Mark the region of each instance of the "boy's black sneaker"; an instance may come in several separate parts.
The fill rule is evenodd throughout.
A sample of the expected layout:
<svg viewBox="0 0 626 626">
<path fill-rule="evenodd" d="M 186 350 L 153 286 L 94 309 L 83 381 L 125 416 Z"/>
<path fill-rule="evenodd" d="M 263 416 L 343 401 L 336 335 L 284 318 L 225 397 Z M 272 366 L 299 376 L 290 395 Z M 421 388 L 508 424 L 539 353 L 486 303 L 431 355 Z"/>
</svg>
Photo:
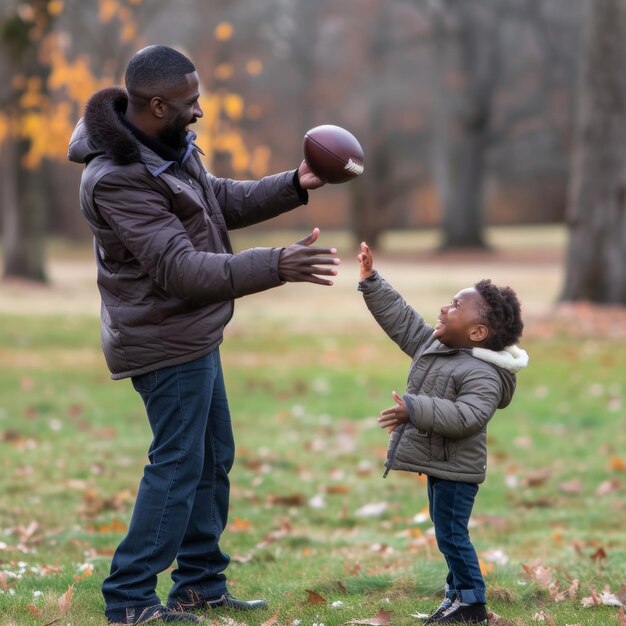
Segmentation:
<svg viewBox="0 0 626 626">
<path fill-rule="evenodd" d="M 134 609 L 123 609 L 107 612 L 107 617 L 109 625 L 122 626 L 142 624 L 157 621 L 168 623 L 176 623 L 183 624 L 200 623 L 200 620 L 194 615 L 175 612 L 160 605 L 157 605 L 136 610 Z"/>
<path fill-rule="evenodd" d="M 436 623 L 438 618 L 453 604 L 453 600 L 449 598 L 444 598 L 444 599 L 439 606 L 424 622 L 424 626 L 430 625 Z"/>
<path fill-rule="evenodd" d="M 481 624 L 487 622 L 487 612 L 484 604 L 464 604 L 456 601 L 437 618 L 431 624 Z"/>
</svg>

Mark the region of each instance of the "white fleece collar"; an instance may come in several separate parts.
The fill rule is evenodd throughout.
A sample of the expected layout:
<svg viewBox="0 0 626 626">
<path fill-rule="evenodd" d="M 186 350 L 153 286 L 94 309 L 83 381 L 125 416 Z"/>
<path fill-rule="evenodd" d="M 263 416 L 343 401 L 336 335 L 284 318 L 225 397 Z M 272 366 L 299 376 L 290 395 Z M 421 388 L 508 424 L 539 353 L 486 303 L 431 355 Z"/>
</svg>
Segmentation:
<svg viewBox="0 0 626 626">
<path fill-rule="evenodd" d="M 512 373 L 516 373 L 528 365 L 529 358 L 527 352 L 515 345 L 511 345 L 498 352 L 482 348 L 472 348 L 471 352 L 473 356 L 487 362 L 491 363 Z"/>
</svg>

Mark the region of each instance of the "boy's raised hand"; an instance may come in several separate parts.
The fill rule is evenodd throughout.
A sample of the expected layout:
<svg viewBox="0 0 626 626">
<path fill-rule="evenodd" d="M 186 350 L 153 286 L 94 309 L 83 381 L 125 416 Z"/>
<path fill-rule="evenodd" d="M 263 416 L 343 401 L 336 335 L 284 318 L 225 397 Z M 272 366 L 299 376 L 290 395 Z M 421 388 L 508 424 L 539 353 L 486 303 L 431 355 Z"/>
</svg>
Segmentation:
<svg viewBox="0 0 626 626">
<path fill-rule="evenodd" d="M 360 245 L 360 252 L 357 257 L 360 264 L 360 276 L 359 281 L 364 280 L 370 276 L 374 273 L 373 262 L 373 257 L 371 251 L 366 243 L 362 242 Z"/>
<path fill-rule="evenodd" d="M 398 426 L 408 421 L 409 417 L 409 413 L 405 403 L 401 396 L 398 395 L 396 391 L 392 391 L 392 395 L 396 403 L 396 406 L 381 411 L 379 418 L 377 420 L 381 428 L 387 428 L 390 433 L 394 431 Z"/>
</svg>

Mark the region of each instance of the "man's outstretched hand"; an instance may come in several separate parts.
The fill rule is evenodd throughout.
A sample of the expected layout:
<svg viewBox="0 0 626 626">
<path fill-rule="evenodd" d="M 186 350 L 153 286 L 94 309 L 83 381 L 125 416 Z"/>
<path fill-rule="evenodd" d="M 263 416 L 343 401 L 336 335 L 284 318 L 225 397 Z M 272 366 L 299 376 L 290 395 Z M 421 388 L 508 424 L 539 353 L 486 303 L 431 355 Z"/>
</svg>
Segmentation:
<svg viewBox="0 0 626 626">
<path fill-rule="evenodd" d="M 340 263 L 336 248 L 325 248 L 311 245 L 319 238 L 319 228 L 314 228 L 312 232 L 306 237 L 283 249 L 281 253 L 278 265 L 278 270 L 281 280 L 288 282 L 307 282 L 329 286 L 333 285 L 333 281 L 322 277 L 327 276 L 334 276 L 338 273 L 335 267 Z"/>
</svg>

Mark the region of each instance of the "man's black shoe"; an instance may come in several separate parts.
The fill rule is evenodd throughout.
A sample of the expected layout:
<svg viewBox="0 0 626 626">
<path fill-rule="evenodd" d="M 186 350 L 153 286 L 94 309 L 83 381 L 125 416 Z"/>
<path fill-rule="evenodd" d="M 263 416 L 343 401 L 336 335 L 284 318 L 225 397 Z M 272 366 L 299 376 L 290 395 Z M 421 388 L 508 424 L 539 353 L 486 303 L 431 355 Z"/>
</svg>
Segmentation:
<svg viewBox="0 0 626 626">
<path fill-rule="evenodd" d="M 195 623 L 200 623 L 200 620 L 194 615 L 177 612 L 159 605 L 147 607 L 141 609 L 133 609 L 131 608 L 115 610 L 106 613 L 109 625 L 117 625 L 124 626 L 142 624 L 155 621 L 159 621 L 169 623 L 184 623 L 188 624 Z"/>
<path fill-rule="evenodd" d="M 183 598 L 179 597 L 168 601 L 168 609 L 175 611 L 181 612 L 223 608 L 241 611 L 247 611 L 267 608 L 268 604 L 263 600 L 256 600 L 248 601 L 240 600 L 227 593 L 218 598 L 208 599 L 201 596 L 193 590 L 188 590 L 187 597 Z"/>
<path fill-rule="evenodd" d="M 444 610 L 440 617 L 432 621 L 432 624 L 481 624 L 487 622 L 487 614 L 485 604 L 463 604 L 455 601 L 448 609 Z"/>
</svg>

